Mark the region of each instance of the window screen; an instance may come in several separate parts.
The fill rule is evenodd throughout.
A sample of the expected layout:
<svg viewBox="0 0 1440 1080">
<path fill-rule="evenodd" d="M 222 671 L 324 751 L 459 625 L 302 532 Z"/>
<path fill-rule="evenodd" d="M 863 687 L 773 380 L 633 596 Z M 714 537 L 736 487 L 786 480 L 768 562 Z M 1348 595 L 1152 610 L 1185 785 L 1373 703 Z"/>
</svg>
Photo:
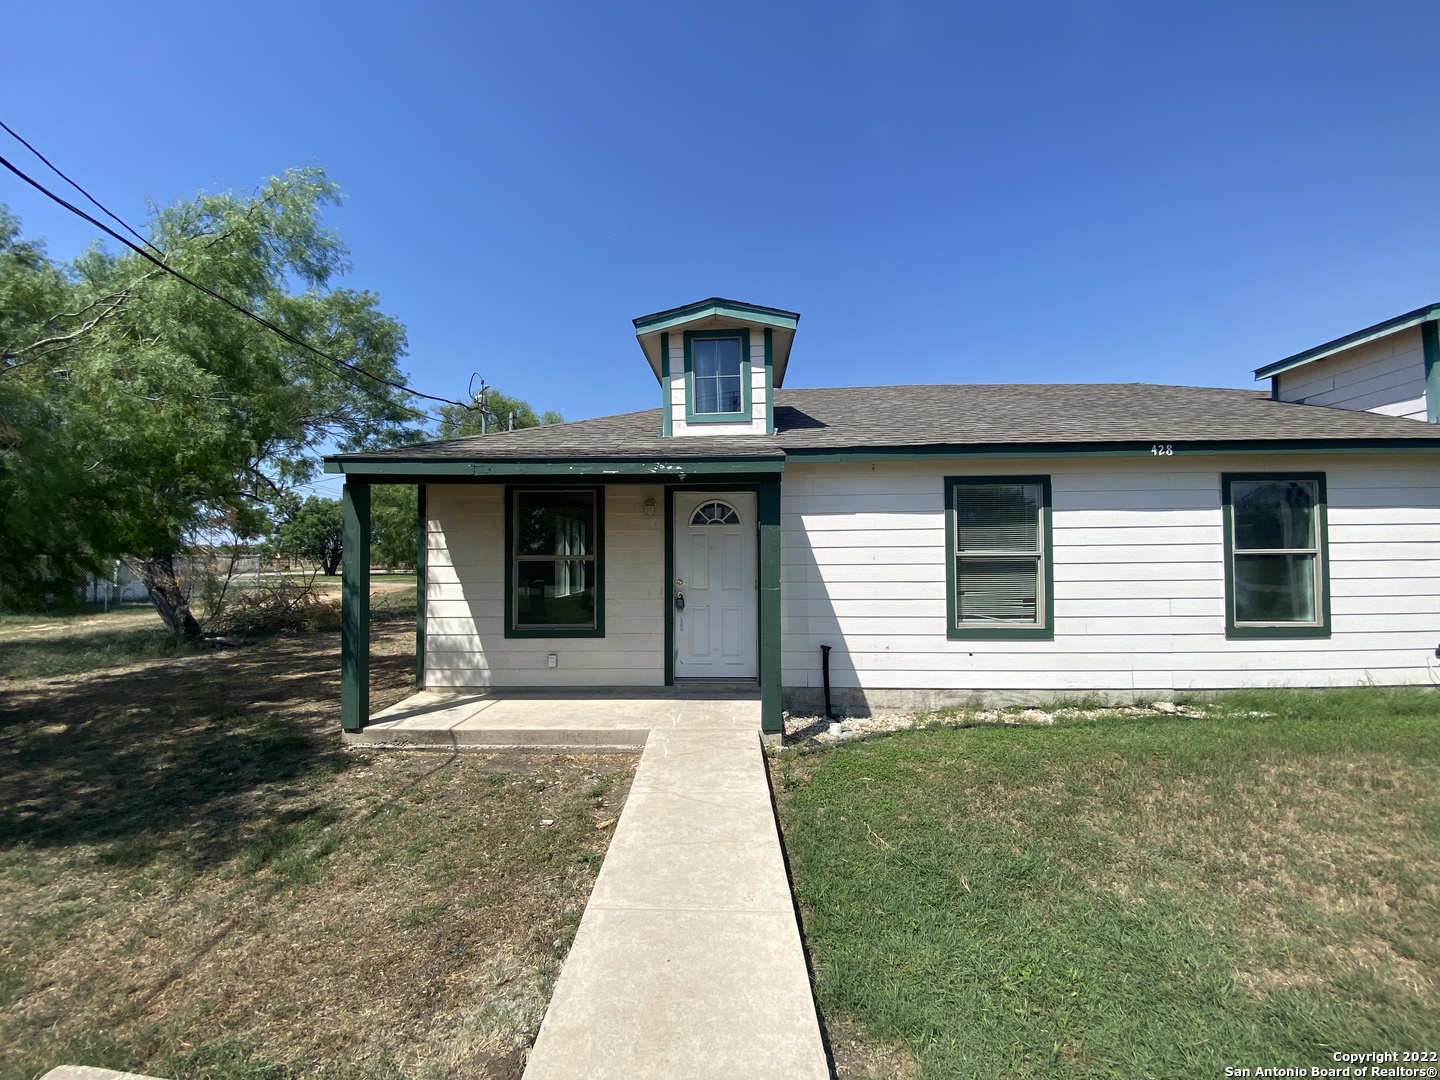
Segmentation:
<svg viewBox="0 0 1440 1080">
<path fill-rule="evenodd" d="M 1041 626 L 1044 612 L 1043 487 L 1036 483 L 986 483 L 957 483 L 952 487 L 954 523 L 953 577 L 955 622 L 960 627 L 992 625 Z"/>
</svg>

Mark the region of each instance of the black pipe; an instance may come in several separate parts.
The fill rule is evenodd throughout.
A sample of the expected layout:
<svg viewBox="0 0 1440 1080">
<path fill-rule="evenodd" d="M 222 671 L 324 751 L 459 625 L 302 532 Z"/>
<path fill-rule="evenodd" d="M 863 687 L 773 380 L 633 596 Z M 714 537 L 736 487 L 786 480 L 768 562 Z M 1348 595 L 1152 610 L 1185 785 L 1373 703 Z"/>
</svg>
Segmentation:
<svg viewBox="0 0 1440 1080">
<path fill-rule="evenodd" d="M 830 669 L 830 658 L 831 646 L 822 644 L 820 648 L 822 653 L 822 668 L 824 692 L 824 717 L 826 721 L 834 720 L 831 704 Z"/>
</svg>

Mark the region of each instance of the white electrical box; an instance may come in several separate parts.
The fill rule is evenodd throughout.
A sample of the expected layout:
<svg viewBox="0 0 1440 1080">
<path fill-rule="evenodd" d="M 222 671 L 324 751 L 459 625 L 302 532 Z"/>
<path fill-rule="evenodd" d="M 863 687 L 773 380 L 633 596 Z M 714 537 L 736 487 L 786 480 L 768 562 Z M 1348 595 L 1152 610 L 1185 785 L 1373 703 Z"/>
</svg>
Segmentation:
<svg viewBox="0 0 1440 1080">
<path fill-rule="evenodd" d="M 547 667 L 554 668 L 558 666 L 558 654 L 553 652 L 548 654 L 547 655 Z"/>
</svg>

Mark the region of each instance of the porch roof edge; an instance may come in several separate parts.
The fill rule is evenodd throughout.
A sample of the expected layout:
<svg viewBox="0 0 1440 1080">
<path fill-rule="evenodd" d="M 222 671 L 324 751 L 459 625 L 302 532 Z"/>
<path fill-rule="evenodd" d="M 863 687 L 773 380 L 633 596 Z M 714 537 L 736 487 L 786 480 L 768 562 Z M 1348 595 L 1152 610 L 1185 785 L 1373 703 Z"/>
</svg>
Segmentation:
<svg viewBox="0 0 1440 1080">
<path fill-rule="evenodd" d="M 682 478 L 688 475 L 778 474 L 784 471 L 785 457 L 703 458 L 676 460 L 636 460 L 472 461 L 436 461 L 432 459 L 402 459 L 366 460 L 347 455 L 342 458 L 327 458 L 323 464 L 326 473 L 360 477 L 402 475 L 419 479 L 432 476 L 439 478 L 524 476 L 594 477 L 617 476 L 633 477 Z"/>
</svg>

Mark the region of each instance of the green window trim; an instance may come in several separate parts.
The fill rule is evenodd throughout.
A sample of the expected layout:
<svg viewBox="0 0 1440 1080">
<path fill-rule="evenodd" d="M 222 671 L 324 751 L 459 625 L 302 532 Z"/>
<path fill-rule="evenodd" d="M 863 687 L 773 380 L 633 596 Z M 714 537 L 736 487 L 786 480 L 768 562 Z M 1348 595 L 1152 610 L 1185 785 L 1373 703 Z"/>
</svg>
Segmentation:
<svg viewBox="0 0 1440 1080">
<path fill-rule="evenodd" d="M 556 485 L 535 484 L 531 485 L 513 485 L 505 487 L 504 637 L 517 639 L 604 638 L 605 584 L 605 510 L 603 486 Z M 516 562 L 516 498 L 522 493 L 580 492 L 593 494 L 595 509 L 595 607 L 595 626 L 530 627 L 517 625 L 515 578 Z"/>
<path fill-rule="evenodd" d="M 944 478 L 944 497 L 946 536 L 946 587 L 947 639 L 952 640 L 1054 640 L 1052 492 L 1051 477 L 1032 475 L 1003 475 L 999 476 L 948 476 Z M 1041 542 L 1040 559 L 1040 586 L 1043 592 L 1041 605 L 1042 621 L 1034 625 L 959 625 L 956 598 L 956 522 L 955 489 L 957 485 L 983 485 L 988 484 L 1037 484 L 1041 490 L 1040 521 Z"/>
<path fill-rule="evenodd" d="M 1259 639 L 1322 639 L 1331 637 L 1331 618 L 1328 540 L 1328 500 L 1325 473 L 1300 471 L 1252 473 L 1222 473 L 1220 479 L 1222 505 L 1224 560 L 1225 636 L 1232 640 Z M 1236 623 L 1234 516 L 1231 485 L 1238 481 L 1307 481 L 1316 484 L 1316 551 L 1319 564 L 1316 575 L 1318 622 L 1285 624 Z"/>
<path fill-rule="evenodd" d="M 750 332 L 748 328 L 684 331 L 684 363 L 686 424 L 751 424 L 752 418 Z M 740 372 L 741 388 L 741 411 L 733 413 L 700 413 L 695 411 L 695 402 L 692 345 L 696 339 L 739 339 L 741 358 Z"/>
</svg>

